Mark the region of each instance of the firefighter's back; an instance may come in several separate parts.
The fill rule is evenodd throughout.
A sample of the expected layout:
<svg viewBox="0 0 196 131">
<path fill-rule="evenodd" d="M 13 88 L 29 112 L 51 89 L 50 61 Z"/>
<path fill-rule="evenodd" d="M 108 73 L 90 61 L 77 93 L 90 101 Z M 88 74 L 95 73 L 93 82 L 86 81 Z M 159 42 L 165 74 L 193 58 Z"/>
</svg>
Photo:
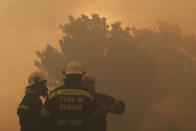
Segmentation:
<svg viewBox="0 0 196 131">
<path fill-rule="evenodd" d="M 83 70 L 80 64 L 76 62 L 71 62 L 73 63 L 68 64 L 66 68 L 65 73 L 64 85 L 52 91 L 47 98 L 44 106 L 46 114 L 48 114 L 48 118 L 50 127 L 49 128 L 56 131 L 87 131 L 91 128 L 92 114 L 95 110 L 96 106 L 95 105 L 94 98 L 93 94 L 89 91 L 84 89 L 82 86 L 82 82 Z"/>
<path fill-rule="evenodd" d="M 49 111 L 50 115 L 50 124 L 53 125 L 51 128 L 58 131 L 66 130 L 73 131 L 86 131 L 91 128 L 90 127 L 91 119 L 91 115 L 94 110 L 94 106 L 93 101 L 94 97 L 88 92 L 84 90 L 80 89 L 75 89 L 64 86 L 62 86 L 50 94 L 47 101 L 46 100 L 45 108 Z"/>
</svg>

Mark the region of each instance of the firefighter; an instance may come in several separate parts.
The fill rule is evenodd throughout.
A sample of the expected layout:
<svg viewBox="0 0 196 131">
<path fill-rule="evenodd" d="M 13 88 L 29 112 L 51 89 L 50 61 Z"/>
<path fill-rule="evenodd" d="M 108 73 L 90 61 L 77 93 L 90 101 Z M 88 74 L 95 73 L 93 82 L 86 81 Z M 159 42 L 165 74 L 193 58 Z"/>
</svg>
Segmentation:
<svg viewBox="0 0 196 131">
<path fill-rule="evenodd" d="M 62 131 L 88 131 L 92 128 L 91 125 L 92 115 L 94 112 L 96 107 L 95 106 L 94 98 L 93 94 L 89 91 L 82 88 L 82 76 L 84 75 L 82 66 L 78 63 L 74 61 L 73 61 L 66 66 L 65 72 L 65 76 L 64 85 L 57 88 L 52 91 L 48 96 L 45 103 L 43 112 L 42 112 L 48 119 L 49 130 Z"/>
<path fill-rule="evenodd" d="M 40 96 L 44 96 L 43 97 L 47 96 L 47 91 L 48 89 L 46 84 L 47 82 L 46 75 L 44 72 L 38 71 L 29 75 L 28 80 L 28 86 L 27 86 L 25 91 L 25 95 L 22 100 L 18 107 L 17 112 L 18 116 L 19 116 L 21 131 L 43 131 L 42 117 L 41 112 L 42 106 L 42 102 L 40 98 Z"/>
<path fill-rule="evenodd" d="M 106 121 L 108 113 L 119 114 L 123 114 L 125 109 L 125 105 L 123 101 L 117 100 L 107 95 L 105 95 L 100 93 L 96 93 L 95 88 L 96 79 L 93 77 L 89 75 L 85 75 L 84 77 L 83 75 L 83 88 L 84 88 L 94 93 L 95 95 L 95 101 L 97 105 L 97 107 L 96 111 L 93 115 L 93 126 L 92 130 L 95 131 L 106 131 L 107 129 L 107 125 Z"/>
<path fill-rule="evenodd" d="M 82 87 L 86 90 L 87 90 L 93 94 L 95 95 L 96 91 L 95 88 L 96 80 L 93 76 L 85 74 L 82 78 Z"/>
<path fill-rule="evenodd" d="M 99 93 L 96 93 L 95 98 L 96 104 L 97 102 L 98 108 L 96 112 L 95 112 L 93 116 L 94 122 L 94 124 L 93 131 L 106 131 L 107 129 L 107 116 L 109 113 L 116 114 L 123 114 L 125 109 L 125 105 L 123 101 L 120 101 L 115 99 L 110 96 Z"/>
</svg>

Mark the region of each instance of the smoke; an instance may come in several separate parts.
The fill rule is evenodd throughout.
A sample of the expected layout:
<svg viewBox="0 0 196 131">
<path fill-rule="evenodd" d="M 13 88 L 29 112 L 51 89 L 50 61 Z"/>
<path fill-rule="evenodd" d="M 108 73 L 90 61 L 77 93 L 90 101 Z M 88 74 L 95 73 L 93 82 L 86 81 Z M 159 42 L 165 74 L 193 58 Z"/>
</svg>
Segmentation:
<svg viewBox="0 0 196 131">
<path fill-rule="evenodd" d="M 154 131 L 158 130 L 161 131 L 186 131 L 184 130 L 194 131 L 196 128 L 194 121 L 195 121 L 196 117 L 196 111 L 195 113 L 196 106 L 194 106 L 186 101 L 184 101 L 180 99 L 177 96 L 173 95 L 169 95 L 159 104 L 153 106 L 151 110 L 148 111 L 143 117 L 138 120 L 138 127 L 139 131 L 149 130 Z"/>
<path fill-rule="evenodd" d="M 12 97 L 0 97 L 1 108 L 0 113 L 1 117 L 0 121 L 1 119 L 1 124 L 0 129 L 6 131 L 6 130 L 19 131 L 16 127 L 18 127 L 19 122 L 18 119 L 15 119 L 16 117 L 17 102 L 16 99 L 15 99 Z"/>
<path fill-rule="evenodd" d="M 1 92 L 1 96 L 11 97 L 15 100 L 8 100 L 4 98 L 0 98 L 0 102 L 3 107 L 1 113 L 3 123 L 0 127 L 1 130 L 13 131 L 12 126 L 18 129 L 17 117 L 15 114 L 16 106 L 23 95 L 25 87 L 27 83 L 27 78 L 28 74 L 36 69 L 33 65 L 33 61 L 36 57 L 35 51 L 45 48 L 45 45 L 49 43 L 56 48 L 58 47 L 57 42 L 62 36 L 62 31 L 58 28 L 60 23 L 61 24 L 67 23 L 67 16 L 70 15 L 78 16 L 84 14 L 98 13 L 108 19 L 109 23 L 121 20 L 124 26 L 129 25 L 127 26 L 133 25 L 137 27 L 147 27 L 152 26 L 152 23 L 159 20 L 167 20 L 173 23 L 177 23 L 181 25 L 182 33 L 191 33 L 196 31 L 195 22 L 196 18 L 192 15 L 195 10 L 195 1 L 189 0 L 172 0 L 151 0 L 145 1 L 131 0 L 110 0 L 106 1 L 102 0 L 96 1 L 84 0 L 86 1 L 72 0 L 58 0 L 54 1 L 40 0 L 18 0 L 7 0 L 5 1 L 1 1 L 0 10 L 0 15 L 1 19 L 0 23 L 1 31 L 0 29 L 1 40 L 0 47 L 1 56 L 0 54 L 1 81 L 0 86 Z M 165 28 L 166 34 L 161 36 L 155 32 L 151 31 L 151 28 L 137 28 L 136 32 L 132 30 L 135 34 L 137 43 L 142 44 L 141 47 L 146 49 L 155 57 L 159 64 L 160 77 L 156 78 L 160 81 L 155 84 L 161 91 L 161 93 L 155 97 L 163 99 L 161 103 L 159 100 L 159 107 L 167 107 L 172 105 L 170 104 L 164 104 L 164 101 L 169 101 L 175 99 L 173 102 L 174 106 L 176 103 L 182 107 L 187 106 L 187 111 L 190 107 L 190 113 L 194 114 L 193 108 L 195 99 L 194 94 L 195 90 L 194 86 L 195 66 L 191 66 L 195 63 L 189 60 L 190 57 L 193 61 L 196 56 L 195 40 L 194 36 L 184 39 L 185 35 L 183 34 L 173 37 L 176 40 L 172 40 L 167 36 L 173 36 L 173 34 L 167 34 L 172 28 Z M 153 129 L 153 124 L 148 124 L 148 122 L 157 123 L 157 128 L 160 129 L 170 130 L 165 128 L 168 124 L 168 119 L 173 127 L 174 128 L 192 130 L 193 125 L 187 126 L 179 126 L 176 121 L 180 121 L 180 120 L 165 118 L 161 115 L 152 115 L 148 112 L 135 123 L 140 125 L 137 129 L 144 130 L 143 126 L 149 126 L 150 129 Z M 168 92 L 174 92 L 177 94 L 173 96 L 168 96 Z M 185 113 L 187 117 L 183 118 L 191 123 L 189 118 L 187 118 L 189 114 Z M 153 112 L 160 112 L 165 115 L 167 113 L 162 113 L 160 108 Z M 11 124 L 4 122 L 4 121 L 7 117 Z M 174 47 L 169 50 L 163 50 L 169 47 Z M 180 45 L 174 45 L 170 43 L 180 43 Z M 179 58 L 189 58 L 184 60 Z M 136 35 L 137 30 L 139 34 Z M 162 46 L 166 44 L 168 46 Z M 184 73 L 181 72 L 183 69 Z"/>
</svg>

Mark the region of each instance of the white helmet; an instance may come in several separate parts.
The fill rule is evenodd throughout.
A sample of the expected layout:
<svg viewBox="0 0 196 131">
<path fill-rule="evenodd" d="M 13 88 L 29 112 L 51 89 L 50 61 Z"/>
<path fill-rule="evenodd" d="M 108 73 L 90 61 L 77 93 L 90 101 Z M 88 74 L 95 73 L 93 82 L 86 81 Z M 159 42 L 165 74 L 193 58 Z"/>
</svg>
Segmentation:
<svg viewBox="0 0 196 131">
<path fill-rule="evenodd" d="M 31 73 L 28 77 L 28 84 L 29 86 L 42 81 L 47 81 L 47 73 L 42 71 L 38 71 Z"/>
<path fill-rule="evenodd" d="M 67 65 L 65 69 L 65 75 L 72 74 L 79 74 L 84 75 L 84 70 L 81 65 L 82 64 L 77 63 L 79 62 L 74 61 L 72 62 L 71 62 L 68 64 Z"/>
</svg>

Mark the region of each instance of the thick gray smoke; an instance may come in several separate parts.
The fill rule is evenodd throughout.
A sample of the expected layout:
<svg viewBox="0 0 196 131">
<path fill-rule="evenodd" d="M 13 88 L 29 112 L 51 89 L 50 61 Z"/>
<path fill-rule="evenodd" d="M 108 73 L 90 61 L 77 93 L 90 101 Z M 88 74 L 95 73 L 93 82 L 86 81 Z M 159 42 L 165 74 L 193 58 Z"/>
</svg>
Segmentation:
<svg viewBox="0 0 196 131">
<path fill-rule="evenodd" d="M 107 23 L 106 18 L 100 18 L 99 15 L 94 14 L 90 19 L 88 16 L 83 15 L 79 18 L 69 17 L 69 23 L 60 26 L 64 34 L 63 38 L 59 41 L 59 45 L 61 48 L 61 52 L 49 45 L 43 52 L 37 52 L 37 54 L 40 59 L 35 61 L 35 65 L 48 73 L 50 80 L 50 86 L 55 87 L 61 84 L 63 79 L 61 73 L 65 65 L 69 62 L 73 60 L 79 61 L 83 65 L 87 72 L 94 75 L 97 79 L 97 83 L 96 87 L 98 91 L 115 97 L 115 98 L 124 100 L 127 105 L 126 113 L 121 116 L 111 116 L 109 119 L 109 130 L 114 131 L 128 131 L 133 130 L 142 131 L 146 130 L 155 131 L 159 130 L 162 131 L 177 131 L 190 130 L 194 129 L 194 124 L 191 124 L 191 121 L 196 119 L 195 117 L 189 118 L 190 114 L 195 114 L 195 106 L 194 102 L 195 98 L 194 94 L 195 90 L 196 82 L 194 79 L 196 78 L 195 51 L 196 41 L 194 37 L 189 37 L 185 36 L 178 26 L 170 24 L 166 22 L 158 22 L 155 28 L 145 28 L 139 29 L 132 27 L 122 28 L 120 21 L 110 25 Z M 187 110 L 193 111 L 188 113 Z M 152 123 L 156 122 L 156 126 Z M 188 122 L 190 126 L 186 126 Z M 172 116 L 171 114 L 177 114 Z"/>
</svg>

